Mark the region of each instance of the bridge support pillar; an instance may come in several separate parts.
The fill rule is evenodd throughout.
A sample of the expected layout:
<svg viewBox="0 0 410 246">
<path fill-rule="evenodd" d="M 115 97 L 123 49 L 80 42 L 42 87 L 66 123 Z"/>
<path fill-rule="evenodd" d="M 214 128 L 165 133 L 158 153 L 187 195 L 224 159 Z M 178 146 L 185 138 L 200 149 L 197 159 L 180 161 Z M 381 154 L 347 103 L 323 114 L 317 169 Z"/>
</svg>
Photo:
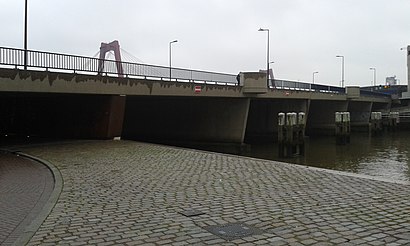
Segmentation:
<svg viewBox="0 0 410 246">
<path fill-rule="evenodd" d="M 123 135 L 125 138 L 183 145 L 202 144 L 243 144 L 249 108 L 250 99 L 246 98 L 222 98 L 200 97 L 135 97 L 129 96 L 127 99 L 127 104 L 124 121 L 124 131 Z"/>
<path fill-rule="evenodd" d="M 327 135 L 334 136 L 335 132 L 335 112 L 343 112 L 347 111 L 348 107 L 348 101 L 338 101 L 312 100 L 310 104 L 308 117 L 307 124 L 307 135 Z"/>
<path fill-rule="evenodd" d="M 265 142 L 270 143 L 278 139 L 278 114 L 282 112 L 304 112 L 307 116 L 309 109 L 309 101 L 302 99 L 252 99 L 250 105 L 249 115 L 247 124 L 246 135 L 246 142 L 249 143 Z"/>
<path fill-rule="evenodd" d="M 369 131 L 369 127 L 370 119 L 372 108 L 372 102 L 365 102 L 349 101 L 348 108 L 347 112 L 350 112 L 350 120 L 351 130 L 356 132 L 358 131 L 363 132 L 367 132 Z"/>
<path fill-rule="evenodd" d="M 110 139 L 117 137 L 120 137 L 122 134 L 122 130 L 124 117 L 126 98 L 125 96 L 114 95 L 108 97 L 106 105 L 106 111 L 107 116 L 104 123 L 102 124 L 105 124 L 105 132 L 102 132 L 101 138 L 105 138 Z"/>
</svg>

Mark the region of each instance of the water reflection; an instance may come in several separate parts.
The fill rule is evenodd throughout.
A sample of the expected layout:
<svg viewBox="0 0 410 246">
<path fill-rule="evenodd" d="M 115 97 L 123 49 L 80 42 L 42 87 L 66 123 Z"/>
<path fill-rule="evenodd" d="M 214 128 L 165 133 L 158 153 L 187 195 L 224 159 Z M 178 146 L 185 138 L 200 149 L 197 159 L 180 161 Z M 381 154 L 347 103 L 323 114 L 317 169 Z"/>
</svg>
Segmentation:
<svg viewBox="0 0 410 246">
<path fill-rule="evenodd" d="M 304 165 L 369 175 L 375 176 L 397 181 L 410 181 L 410 155 L 408 148 L 410 145 L 410 132 L 398 132 L 394 133 L 386 133 L 381 136 L 371 137 L 366 134 L 355 134 L 351 136 L 351 143 L 344 146 L 336 145 L 333 137 L 312 138 L 306 139 L 306 155 L 303 157 L 299 157 L 283 159 L 278 157 L 278 146 L 274 144 L 252 145 L 251 152 L 245 155 L 265 159 L 276 160 Z"/>
</svg>

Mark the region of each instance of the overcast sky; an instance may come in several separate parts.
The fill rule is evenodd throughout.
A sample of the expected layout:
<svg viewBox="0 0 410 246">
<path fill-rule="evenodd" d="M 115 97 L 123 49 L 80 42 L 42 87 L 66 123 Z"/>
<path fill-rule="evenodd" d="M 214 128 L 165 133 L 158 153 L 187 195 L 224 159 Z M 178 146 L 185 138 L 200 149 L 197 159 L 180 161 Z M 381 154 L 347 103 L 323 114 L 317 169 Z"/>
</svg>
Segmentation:
<svg viewBox="0 0 410 246">
<path fill-rule="evenodd" d="M 178 43 L 173 44 L 172 66 L 236 74 L 241 71 L 257 71 L 266 67 L 266 50 L 267 32 L 257 32 L 260 27 L 270 29 L 270 60 L 275 62 L 273 66 L 276 78 L 312 82 L 312 72 L 317 71 L 316 82 L 322 84 L 339 85 L 341 78 L 341 59 L 335 55 L 345 55 L 345 85 L 369 85 L 373 79 L 373 72 L 368 68 L 377 67 L 377 84 L 384 84 L 386 76 L 397 75 L 402 84 L 407 84 L 406 52 L 399 49 L 410 44 L 410 0 L 404 0 L 149 0 L 29 0 L 28 48 L 31 49 L 89 56 L 93 56 L 98 52 L 101 41 L 119 40 L 121 48 L 148 64 L 168 65 L 168 49 L 170 40 L 178 39 Z M 24 0 L 0 0 L 0 46 L 22 48 L 24 27 Z"/>
</svg>

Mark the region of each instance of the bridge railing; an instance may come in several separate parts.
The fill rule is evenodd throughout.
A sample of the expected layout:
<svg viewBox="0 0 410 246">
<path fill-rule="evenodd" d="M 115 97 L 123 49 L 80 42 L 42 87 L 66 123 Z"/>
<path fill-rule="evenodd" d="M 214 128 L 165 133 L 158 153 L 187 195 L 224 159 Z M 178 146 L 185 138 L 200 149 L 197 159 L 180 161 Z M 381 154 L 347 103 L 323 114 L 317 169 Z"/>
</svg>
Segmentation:
<svg viewBox="0 0 410 246">
<path fill-rule="evenodd" d="M 209 83 L 213 84 L 232 85 L 238 85 L 237 79 L 237 75 L 196 70 L 176 68 L 171 68 L 162 66 L 125 62 L 118 62 L 114 60 L 103 59 L 73 55 L 39 51 L 0 47 L 0 65 L 10 67 L 21 68 L 26 66 L 30 69 L 37 69 L 49 71 L 61 71 L 88 74 L 96 75 L 97 74 L 102 74 L 110 76 L 119 76 L 137 78 L 144 78 L 182 82 Z M 270 88 L 288 90 L 299 90 L 326 93 L 336 93 L 345 94 L 345 88 L 333 86 L 314 84 L 309 83 L 274 79 L 271 83 Z M 365 91 L 362 90 L 362 94 L 370 96 L 386 96 Z M 122 71 L 120 75 L 116 66 L 122 66 Z M 27 52 L 27 61 L 25 64 L 25 52 Z"/>
<path fill-rule="evenodd" d="M 378 92 L 374 91 L 366 90 L 361 89 L 360 92 L 362 96 L 375 97 L 379 97 L 392 98 L 392 95 L 386 93 Z"/>
<path fill-rule="evenodd" d="M 344 94 L 345 92 L 345 88 L 341 87 L 331 86 L 326 85 L 314 84 L 302 82 L 283 80 L 279 80 L 275 79 L 273 83 L 273 88 L 280 89 L 294 90 L 311 91 L 326 93 L 339 93 Z"/>
<path fill-rule="evenodd" d="M 136 63 L 124 62 L 119 62 L 112 60 L 72 55 L 39 51 L 27 50 L 27 61 L 25 64 L 25 50 L 12 48 L 0 47 L 0 65 L 11 66 L 17 68 L 26 66 L 31 69 L 39 69 L 65 71 L 69 71 L 77 73 L 94 74 L 101 74 L 114 76 L 135 77 L 139 77 L 166 80 L 206 83 L 222 84 L 229 85 L 237 85 L 236 75 L 187 69 L 175 68 L 170 69 L 169 67 Z M 117 68 L 118 65 L 122 66 L 122 73 L 119 74 Z"/>
</svg>

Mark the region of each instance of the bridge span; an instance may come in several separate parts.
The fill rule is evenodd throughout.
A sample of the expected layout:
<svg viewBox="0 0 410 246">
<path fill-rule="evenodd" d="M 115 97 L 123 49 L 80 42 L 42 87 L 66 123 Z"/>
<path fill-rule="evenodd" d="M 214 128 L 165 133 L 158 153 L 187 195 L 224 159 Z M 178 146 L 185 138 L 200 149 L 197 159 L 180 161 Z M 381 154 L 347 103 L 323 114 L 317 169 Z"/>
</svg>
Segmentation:
<svg viewBox="0 0 410 246">
<path fill-rule="evenodd" d="M 0 48 L 0 136 L 18 135 L 56 137 L 109 139 L 114 137 L 133 138 L 145 140 L 235 143 L 241 144 L 256 139 L 268 139 L 272 142 L 277 131 L 277 116 L 279 112 L 305 112 L 307 116 L 307 134 L 332 134 L 334 130 L 334 114 L 338 111 L 350 111 L 352 127 L 367 128 L 371 111 L 389 110 L 392 102 L 391 96 L 361 90 L 357 87 L 344 88 L 281 80 L 272 80 L 270 86 L 266 86 L 266 73 L 241 73 L 240 77 L 236 75 L 172 68 L 172 78 L 168 67 L 152 66 L 144 64 L 122 63 L 124 74 L 119 78 L 116 67 L 118 62 L 107 60 L 102 73 L 98 66 L 100 59 L 34 51 L 28 51 L 28 70 L 23 69 L 23 50 L 4 48 Z"/>
</svg>

